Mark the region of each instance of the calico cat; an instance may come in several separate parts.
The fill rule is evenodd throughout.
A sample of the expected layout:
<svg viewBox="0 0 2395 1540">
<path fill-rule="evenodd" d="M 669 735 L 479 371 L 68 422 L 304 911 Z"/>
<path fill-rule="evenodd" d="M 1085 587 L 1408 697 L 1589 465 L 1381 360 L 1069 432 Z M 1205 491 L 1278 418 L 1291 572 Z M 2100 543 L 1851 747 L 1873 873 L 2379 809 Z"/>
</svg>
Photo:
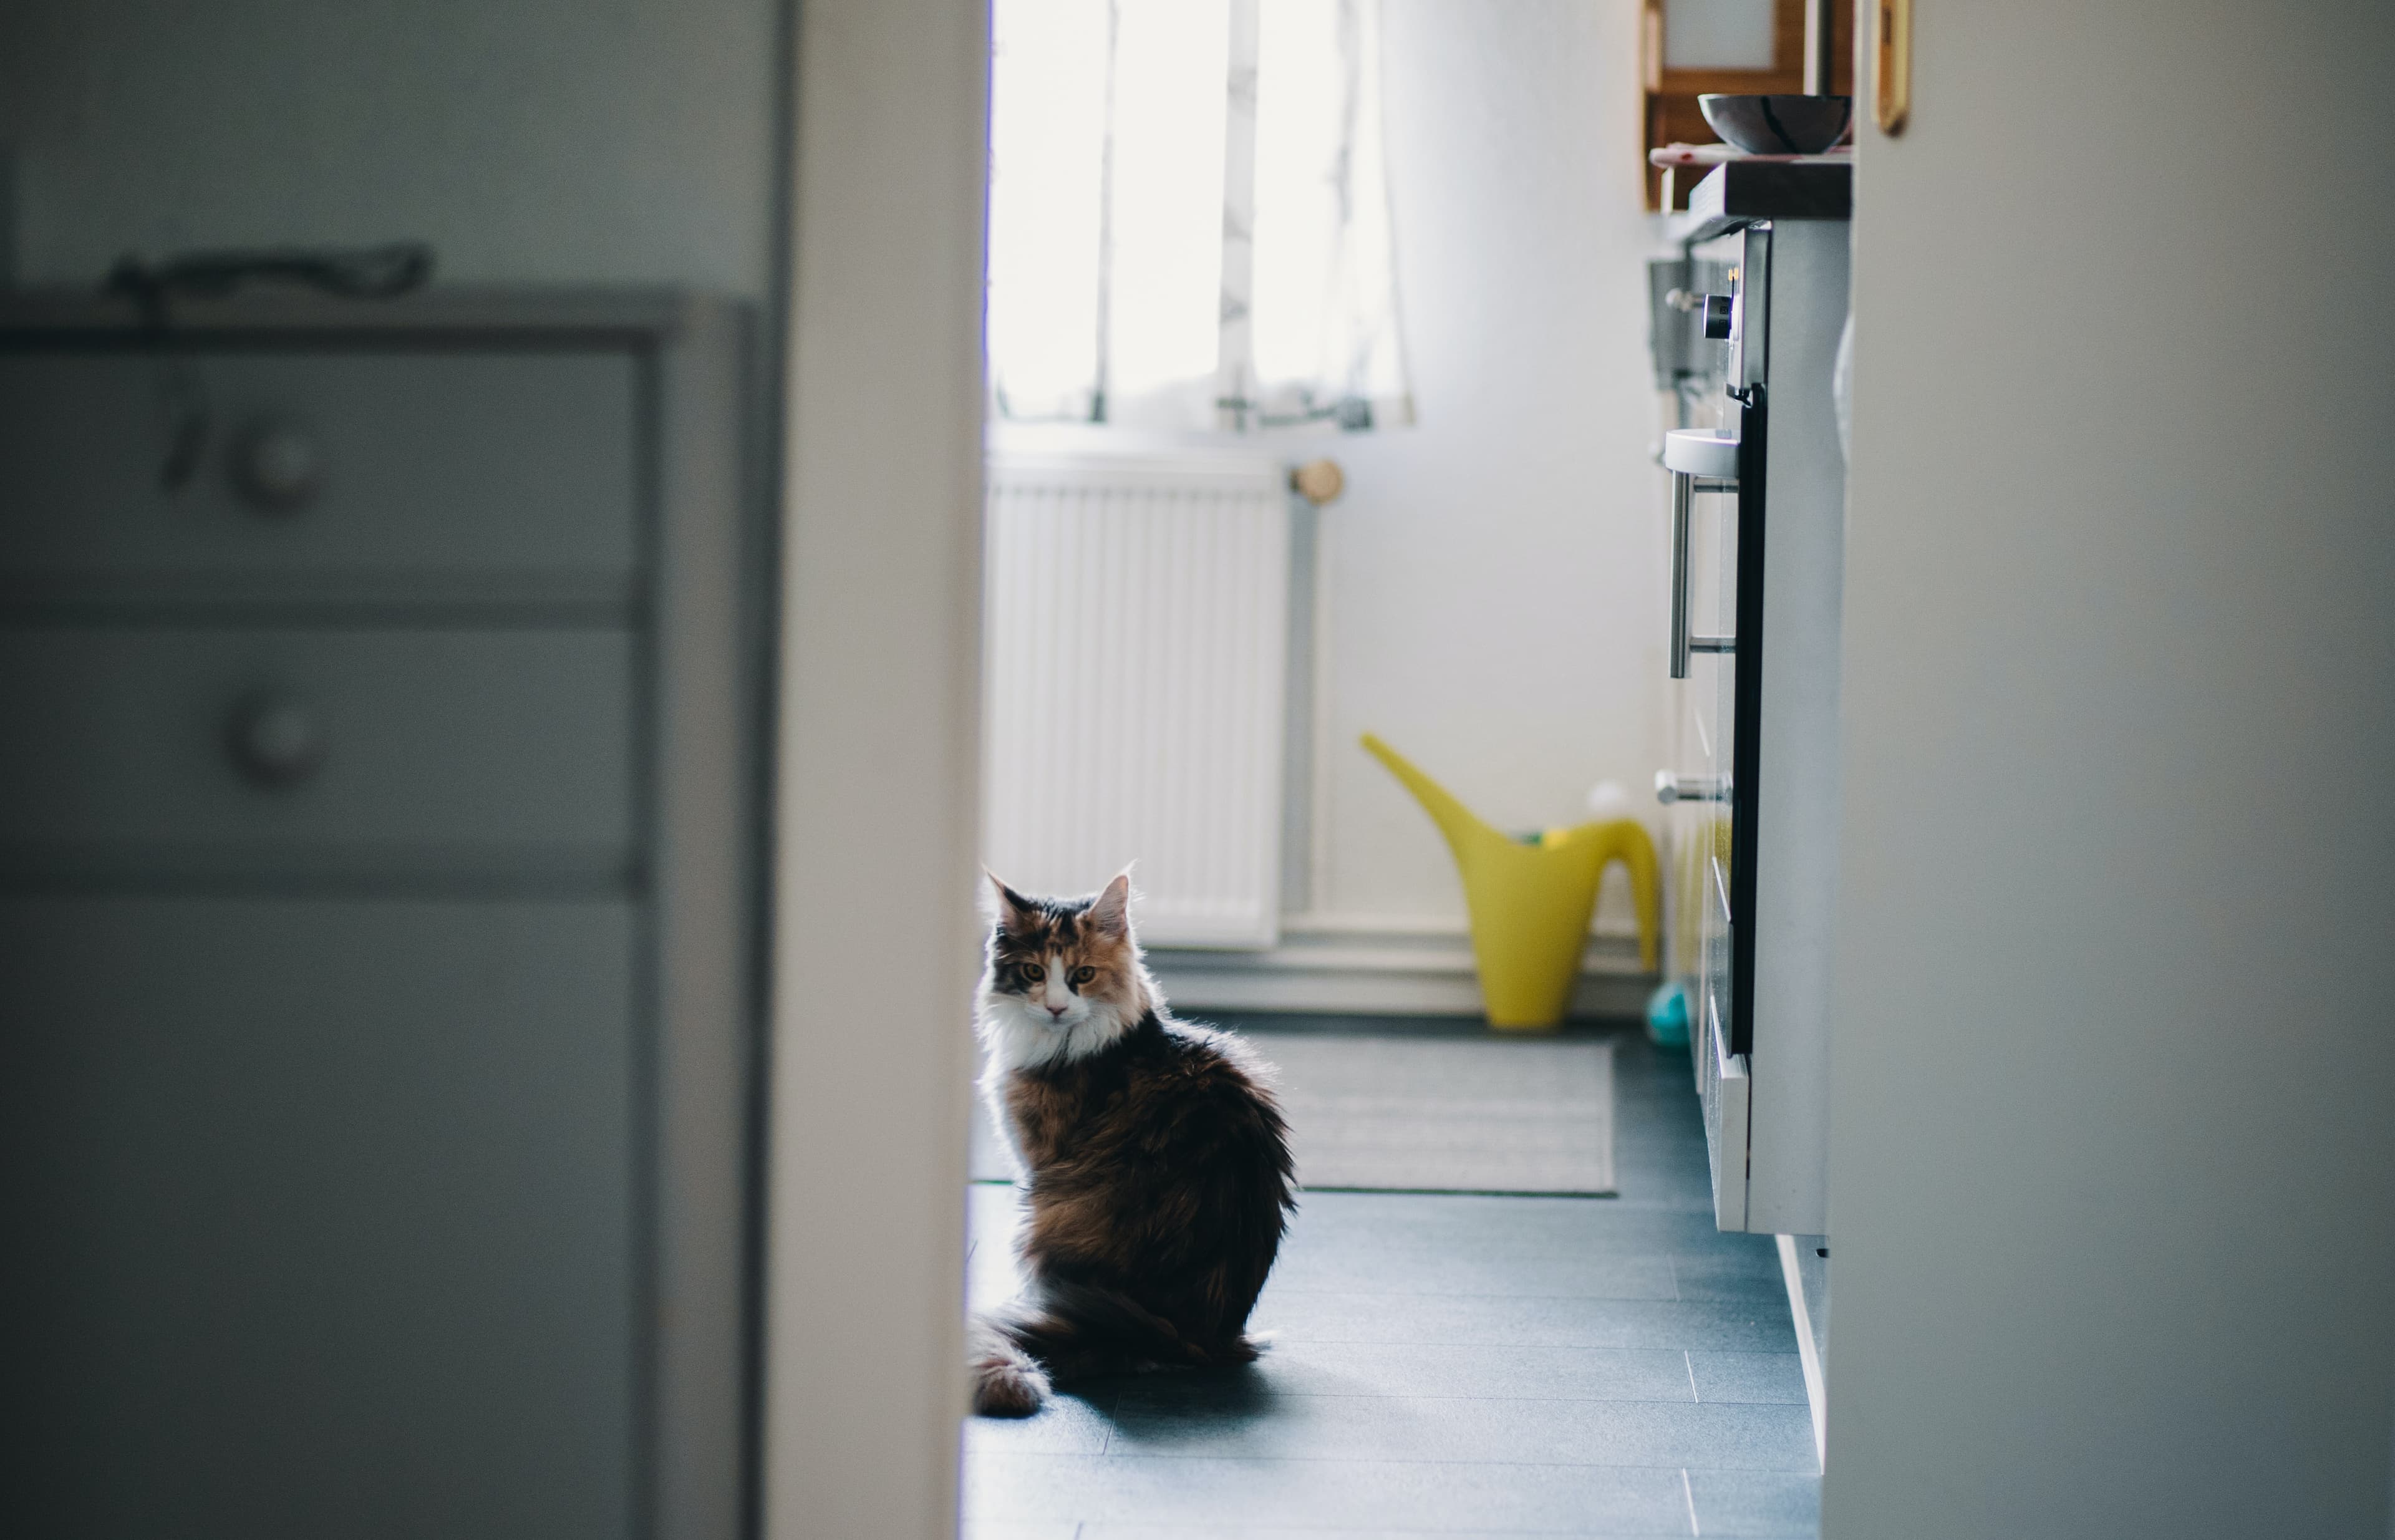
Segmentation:
<svg viewBox="0 0 2395 1540">
<path fill-rule="evenodd" d="M 1055 1378 L 1165 1366 L 1204 1366 L 1251 1362 L 1260 1349 L 1244 1331 L 1294 1205 L 1291 1161 L 1284 1125 L 1258 1059 L 1236 1036 L 1171 1019 L 1142 960 L 1130 923 L 1128 871 L 1093 896 L 1069 900 L 1025 897 L 991 876 L 996 912 L 976 1018 L 986 1058 L 982 1088 L 1022 1167 L 1027 1211 L 1018 1246 L 1028 1285 L 1008 1308 L 975 1319 L 969 1333 L 973 1409 L 985 1415 L 1025 1415 L 1039 1409 Z"/>
</svg>

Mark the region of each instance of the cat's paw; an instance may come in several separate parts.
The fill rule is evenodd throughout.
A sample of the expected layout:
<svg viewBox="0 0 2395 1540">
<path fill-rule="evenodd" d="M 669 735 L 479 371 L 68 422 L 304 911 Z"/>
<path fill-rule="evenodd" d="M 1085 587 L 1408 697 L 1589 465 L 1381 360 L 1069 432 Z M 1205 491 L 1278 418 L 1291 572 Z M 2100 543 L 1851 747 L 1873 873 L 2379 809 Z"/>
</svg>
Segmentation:
<svg viewBox="0 0 2395 1540">
<path fill-rule="evenodd" d="M 1015 1358 L 1000 1358 L 975 1364 L 973 1409 L 977 1415 L 999 1417 L 1024 1417 L 1037 1413 L 1051 1393 L 1048 1376 L 1035 1365 Z"/>
</svg>

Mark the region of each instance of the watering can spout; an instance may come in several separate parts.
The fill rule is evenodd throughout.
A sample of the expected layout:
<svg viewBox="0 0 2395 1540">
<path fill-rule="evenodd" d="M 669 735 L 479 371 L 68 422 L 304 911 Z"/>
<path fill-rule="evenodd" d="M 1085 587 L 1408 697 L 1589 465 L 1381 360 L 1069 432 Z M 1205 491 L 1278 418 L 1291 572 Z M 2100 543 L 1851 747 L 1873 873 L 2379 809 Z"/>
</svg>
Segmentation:
<svg viewBox="0 0 2395 1540">
<path fill-rule="evenodd" d="M 1461 801 L 1375 735 L 1368 733 L 1361 737 L 1361 746 L 1376 757 L 1422 806 L 1458 856 L 1474 839 L 1503 842 L 1505 837 L 1464 805 Z"/>
</svg>

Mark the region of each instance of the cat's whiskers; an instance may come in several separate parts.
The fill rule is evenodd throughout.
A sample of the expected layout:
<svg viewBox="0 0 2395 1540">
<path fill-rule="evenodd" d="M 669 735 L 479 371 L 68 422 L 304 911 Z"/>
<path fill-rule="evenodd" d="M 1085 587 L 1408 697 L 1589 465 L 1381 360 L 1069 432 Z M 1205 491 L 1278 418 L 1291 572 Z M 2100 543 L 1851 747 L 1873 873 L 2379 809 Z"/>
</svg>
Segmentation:
<svg viewBox="0 0 2395 1540">
<path fill-rule="evenodd" d="M 1078 996 L 1078 1008 L 1058 1018 L 1044 1006 L 1029 1000 L 993 993 L 984 997 L 978 1025 L 993 1074 L 1068 1062 L 1096 1054 L 1118 1039 L 1131 1026 L 1111 1002 Z"/>
</svg>

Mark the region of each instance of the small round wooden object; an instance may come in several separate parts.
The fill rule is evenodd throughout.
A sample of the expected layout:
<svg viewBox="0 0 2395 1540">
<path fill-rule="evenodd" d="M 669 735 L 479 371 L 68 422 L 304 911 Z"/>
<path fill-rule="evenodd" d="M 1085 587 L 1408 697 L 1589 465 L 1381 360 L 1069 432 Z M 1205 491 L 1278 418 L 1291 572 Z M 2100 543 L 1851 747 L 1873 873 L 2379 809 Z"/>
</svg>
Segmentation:
<svg viewBox="0 0 2395 1540">
<path fill-rule="evenodd" d="M 1344 483 L 1343 471 L 1337 462 L 1329 458 L 1318 458 L 1298 467 L 1290 472 L 1290 486 L 1318 508 L 1335 499 L 1343 494 Z"/>
</svg>

